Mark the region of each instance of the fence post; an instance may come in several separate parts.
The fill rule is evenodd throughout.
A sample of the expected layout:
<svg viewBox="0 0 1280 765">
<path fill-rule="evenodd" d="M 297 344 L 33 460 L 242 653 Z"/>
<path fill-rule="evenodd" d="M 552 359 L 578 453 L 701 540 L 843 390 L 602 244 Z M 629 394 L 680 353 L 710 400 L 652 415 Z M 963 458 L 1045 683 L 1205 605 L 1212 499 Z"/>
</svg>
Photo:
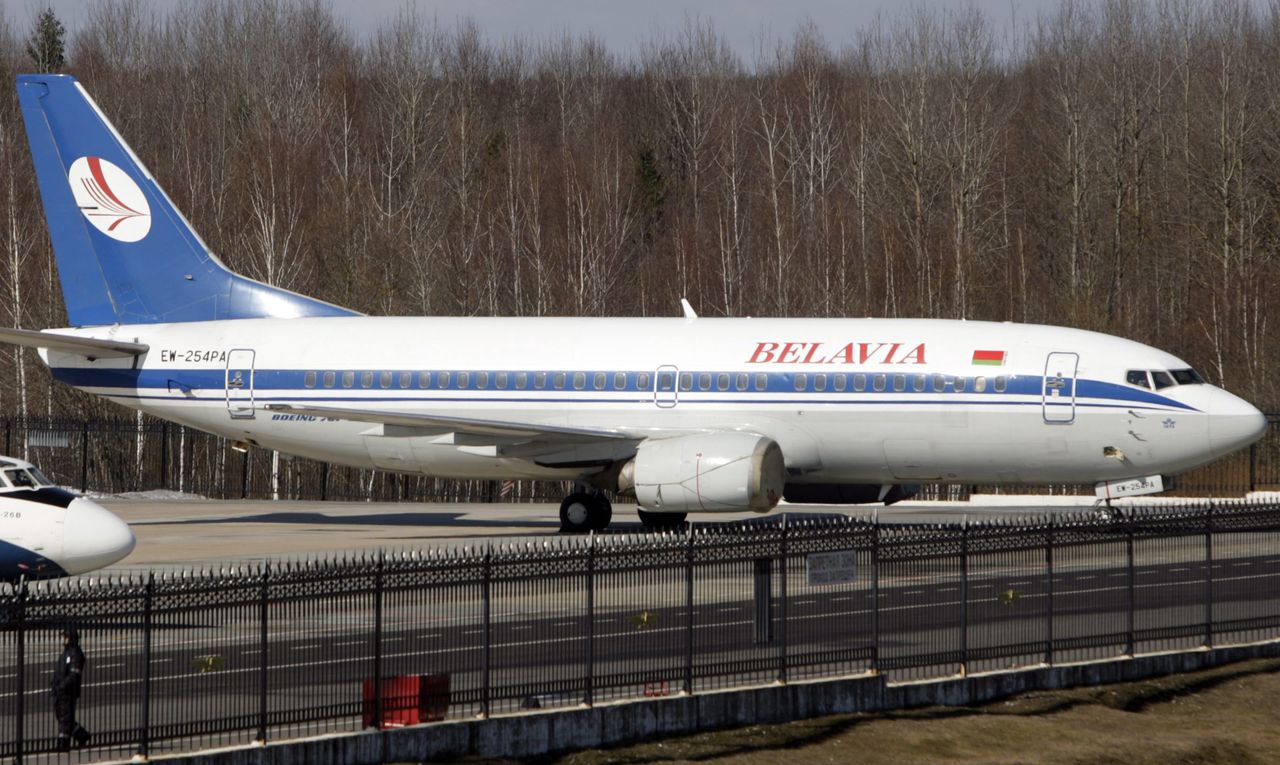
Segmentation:
<svg viewBox="0 0 1280 765">
<path fill-rule="evenodd" d="M 968 652 L 968 632 L 969 618 L 968 614 L 969 592 L 969 551 L 969 521 L 966 513 L 962 520 L 961 554 L 961 630 L 960 651 L 961 655 L 960 670 L 960 676 L 967 676 Z"/>
<path fill-rule="evenodd" d="M 83 420 L 82 426 L 81 465 L 80 486 L 81 493 L 87 492 L 88 466 L 88 457 L 89 427 L 88 420 Z"/>
<path fill-rule="evenodd" d="M 686 555 L 685 568 L 686 590 L 686 605 L 685 654 L 683 691 L 684 695 L 691 695 L 693 690 L 693 658 L 694 636 L 694 527 L 689 525 L 686 529 Z"/>
<path fill-rule="evenodd" d="M 321 463 L 321 478 L 320 501 L 327 501 L 327 491 L 329 480 L 330 464 L 326 461 Z"/>
<path fill-rule="evenodd" d="M 246 448 L 243 453 L 242 464 L 242 490 L 241 499 L 246 499 L 248 494 L 250 478 L 250 449 Z"/>
<path fill-rule="evenodd" d="M 11 418 L 5 418 L 5 455 L 12 455 L 12 432 L 13 422 Z"/>
<path fill-rule="evenodd" d="M 589 546 L 588 550 L 586 591 L 587 599 L 586 605 L 587 615 L 587 654 L 584 703 L 587 707 L 593 706 L 593 694 L 595 651 L 595 602 L 594 604 L 596 535 L 593 530 L 589 536 Z"/>
<path fill-rule="evenodd" d="M 144 593 L 143 651 L 142 661 L 143 665 L 141 709 L 141 734 L 138 755 L 146 760 L 149 750 L 150 702 L 151 682 L 152 630 L 154 585 L 154 572 L 149 570 Z"/>
<path fill-rule="evenodd" d="M 374 602 L 374 658 L 373 677 L 374 699 L 374 714 L 373 718 L 375 730 L 381 730 L 384 716 L 383 699 L 383 649 L 382 640 L 383 630 L 384 588 L 384 551 L 379 548 L 375 573 Z M 402 705 L 397 704 L 397 709 Z"/>
<path fill-rule="evenodd" d="M 782 530 L 780 552 L 779 585 L 779 671 L 777 682 L 784 685 L 787 681 L 788 637 L 787 631 L 788 613 L 788 584 L 787 580 L 789 515 L 784 513 L 782 519 Z"/>
<path fill-rule="evenodd" d="M 481 718 L 486 720 L 490 715 L 491 657 L 491 613 L 492 543 L 487 541 L 483 558 L 483 582 L 482 586 L 483 600 L 483 636 Z"/>
<path fill-rule="evenodd" d="M 1213 564 L 1214 560 L 1213 541 L 1213 521 L 1214 503 L 1211 499 L 1208 504 L 1205 521 L 1205 603 L 1204 620 L 1205 624 L 1204 645 L 1207 649 L 1213 646 L 1213 617 L 1214 599 Z"/>
<path fill-rule="evenodd" d="M 1045 663 L 1048 667 L 1053 665 L 1054 635 L 1054 552 L 1055 537 L 1054 533 L 1055 515 L 1050 514 L 1046 537 L 1046 548 L 1045 552 L 1046 564 L 1046 592 L 1047 596 L 1046 613 L 1046 632 Z"/>
<path fill-rule="evenodd" d="M 168 441 L 169 430 L 167 421 L 161 422 L 161 451 L 159 487 L 162 489 L 168 489 L 168 484 L 167 477 L 169 456 Z"/>
<path fill-rule="evenodd" d="M 1134 515 L 1137 509 L 1132 509 L 1125 515 L 1126 541 L 1127 578 L 1126 598 L 1127 604 L 1126 645 L 1125 655 L 1133 657 L 1135 647 L 1135 583 L 1134 540 Z"/>
<path fill-rule="evenodd" d="M 16 586 L 16 611 L 15 615 L 16 651 L 15 748 L 15 765 L 22 765 L 25 745 L 25 654 L 26 620 L 27 583 L 25 577 L 21 577 Z"/>
<path fill-rule="evenodd" d="M 259 606 L 260 624 L 259 709 L 259 725 L 257 743 L 265 745 L 268 720 L 268 651 L 269 645 L 268 622 L 268 593 L 271 565 L 268 561 L 264 566 L 260 587 L 260 602 Z"/>
<path fill-rule="evenodd" d="M 871 605 L 872 627 L 872 651 L 869 672 L 873 674 L 879 674 L 880 645 L 881 639 L 879 599 L 881 558 L 880 543 L 880 526 L 877 507 L 873 512 L 872 525 L 873 529 L 872 542 L 872 601 Z"/>
</svg>

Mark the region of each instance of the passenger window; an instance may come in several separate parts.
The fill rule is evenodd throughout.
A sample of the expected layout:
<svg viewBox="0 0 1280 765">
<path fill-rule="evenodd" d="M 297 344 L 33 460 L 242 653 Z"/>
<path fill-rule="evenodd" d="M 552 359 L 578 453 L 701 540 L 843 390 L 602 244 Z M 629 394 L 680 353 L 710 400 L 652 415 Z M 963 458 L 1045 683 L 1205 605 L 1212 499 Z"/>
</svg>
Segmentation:
<svg viewBox="0 0 1280 765">
<path fill-rule="evenodd" d="M 446 371 L 438 372 L 436 376 L 437 382 L 437 387 L 440 389 L 446 389 L 450 388 L 450 373 Z"/>
<path fill-rule="evenodd" d="M 615 372 L 613 379 L 613 388 L 616 390 L 626 390 L 626 374 L 621 372 Z"/>
<path fill-rule="evenodd" d="M 333 388 L 335 383 L 336 377 L 335 372 L 331 371 L 325 371 L 323 377 L 323 384 L 325 388 Z"/>
<path fill-rule="evenodd" d="M 1154 384 L 1155 390 L 1159 390 L 1176 385 L 1173 379 L 1166 371 L 1154 370 L 1151 374 Z"/>
<path fill-rule="evenodd" d="M 691 373 L 680 373 L 680 391 L 688 391 L 692 390 L 693 384 L 693 378 Z"/>
<path fill-rule="evenodd" d="M 553 373 L 552 382 L 552 386 L 557 390 L 561 390 L 565 388 L 566 378 L 566 373 L 562 372 Z"/>
<path fill-rule="evenodd" d="M 842 392 L 846 390 L 848 379 L 847 375 L 843 374 L 837 374 L 832 376 L 832 382 L 834 391 L 838 392 Z"/>
<path fill-rule="evenodd" d="M 906 390 L 906 379 L 904 374 L 893 374 L 893 390 L 896 392 L 901 392 Z"/>
<path fill-rule="evenodd" d="M 457 383 L 457 388 L 465 390 L 470 387 L 470 372 L 458 372 L 456 377 Z"/>
<path fill-rule="evenodd" d="M 418 387 L 424 389 L 430 386 L 430 372 L 418 372 Z"/>
<path fill-rule="evenodd" d="M 1129 370 L 1126 374 L 1126 380 L 1129 384 L 1149 389 L 1151 387 L 1148 378 L 1146 370 Z"/>
<path fill-rule="evenodd" d="M 392 373 L 389 371 L 382 371 L 379 377 L 380 388 L 390 388 L 392 381 Z"/>
<path fill-rule="evenodd" d="M 675 385 L 675 374 L 670 372 L 660 372 L 657 377 L 657 386 L 658 390 L 663 392 L 672 391 Z"/>
<path fill-rule="evenodd" d="M 520 390 L 526 389 L 528 384 L 528 374 L 525 372 L 517 372 L 515 376 L 515 387 Z"/>
<path fill-rule="evenodd" d="M 995 393 L 1004 393 L 1007 389 L 1008 378 L 1005 376 L 997 376 L 994 380 L 993 384 Z"/>
<path fill-rule="evenodd" d="M 913 375 L 912 384 L 914 392 L 923 392 L 925 388 L 925 375 L 921 374 Z"/>
<path fill-rule="evenodd" d="M 807 388 L 807 375 L 804 373 L 796 373 L 794 376 L 794 389 L 797 391 L 805 391 Z"/>
<path fill-rule="evenodd" d="M 967 378 L 958 375 L 954 380 L 954 386 L 955 392 L 960 393 L 966 392 L 967 382 Z"/>
<path fill-rule="evenodd" d="M 749 375 L 745 373 L 740 373 L 736 375 L 735 382 L 735 389 L 738 391 L 746 391 L 749 383 Z"/>
<path fill-rule="evenodd" d="M 768 391 L 768 375 L 765 373 L 758 373 L 755 377 L 755 391 Z"/>
<path fill-rule="evenodd" d="M 945 391 L 947 381 L 945 376 L 940 374 L 934 374 L 932 377 L 932 392 L 937 393 L 941 393 Z"/>
<path fill-rule="evenodd" d="M 317 374 L 315 371 L 307 371 L 304 376 L 304 386 L 307 388 L 313 388 L 316 386 Z"/>
<path fill-rule="evenodd" d="M 593 388 L 596 390 L 604 390 L 606 386 L 607 376 L 605 372 L 596 372 L 593 377 Z"/>
<path fill-rule="evenodd" d="M 342 388 L 351 388 L 354 383 L 354 371 L 344 371 L 342 374 Z"/>
<path fill-rule="evenodd" d="M 730 376 L 727 374 L 719 374 L 717 377 L 717 382 L 716 386 L 718 391 L 725 391 L 729 390 L 730 382 Z"/>
<path fill-rule="evenodd" d="M 698 389 L 701 391 L 709 391 L 711 388 L 711 379 L 712 377 L 710 373 L 700 373 L 698 377 Z"/>
<path fill-rule="evenodd" d="M 573 376 L 573 388 L 576 390 L 581 390 L 585 388 L 586 384 L 586 374 L 582 372 L 575 372 Z"/>
<path fill-rule="evenodd" d="M 814 375 L 814 390 L 818 392 L 824 392 L 827 387 L 827 375 L 819 373 Z"/>
<path fill-rule="evenodd" d="M 872 378 L 872 384 L 874 391 L 881 392 L 886 389 L 886 375 L 882 374 L 875 374 Z"/>
<path fill-rule="evenodd" d="M 503 371 L 504 372 L 497 372 L 495 376 L 495 387 L 500 390 L 505 390 L 508 386 L 509 376 L 507 372 Z"/>
<path fill-rule="evenodd" d="M 987 383 L 987 379 L 983 376 L 974 377 L 974 393 L 983 393 L 986 391 Z"/>
<path fill-rule="evenodd" d="M 489 373 L 486 371 L 476 372 L 476 387 L 479 389 L 487 389 L 489 380 Z"/>
<path fill-rule="evenodd" d="M 373 373 L 370 371 L 366 371 L 361 373 L 360 383 L 362 388 L 371 388 L 373 383 Z"/>
<path fill-rule="evenodd" d="M 402 389 L 406 389 L 411 386 L 412 374 L 409 372 L 401 372 L 399 376 L 399 387 Z"/>
<path fill-rule="evenodd" d="M 637 373 L 636 380 L 636 384 L 637 390 L 645 391 L 650 389 L 650 378 L 649 373 Z"/>
<path fill-rule="evenodd" d="M 866 375 L 860 373 L 853 376 L 853 389 L 857 392 L 862 392 L 866 390 Z"/>
<path fill-rule="evenodd" d="M 546 387 L 547 379 L 547 372 L 536 372 L 534 375 L 534 385 L 535 389 L 541 390 Z"/>
</svg>

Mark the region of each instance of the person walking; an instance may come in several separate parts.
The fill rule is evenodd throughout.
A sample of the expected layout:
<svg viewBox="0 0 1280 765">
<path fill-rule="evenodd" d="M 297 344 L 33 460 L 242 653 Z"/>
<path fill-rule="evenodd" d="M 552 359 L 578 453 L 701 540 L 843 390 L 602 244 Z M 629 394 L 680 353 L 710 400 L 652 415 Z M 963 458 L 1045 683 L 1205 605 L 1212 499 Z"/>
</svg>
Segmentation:
<svg viewBox="0 0 1280 765">
<path fill-rule="evenodd" d="M 89 732 L 75 721 L 75 710 L 81 691 L 82 678 L 85 665 L 85 656 L 79 644 L 79 632 L 73 628 L 67 628 L 61 632 L 64 648 L 57 661 L 51 683 L 55 714 L 59 725 L 58 740 L 58 749 L 62 751 L 70 750 L 73 738 L 77 748 L 85 746 L 90 738 Z"/>
</svg>

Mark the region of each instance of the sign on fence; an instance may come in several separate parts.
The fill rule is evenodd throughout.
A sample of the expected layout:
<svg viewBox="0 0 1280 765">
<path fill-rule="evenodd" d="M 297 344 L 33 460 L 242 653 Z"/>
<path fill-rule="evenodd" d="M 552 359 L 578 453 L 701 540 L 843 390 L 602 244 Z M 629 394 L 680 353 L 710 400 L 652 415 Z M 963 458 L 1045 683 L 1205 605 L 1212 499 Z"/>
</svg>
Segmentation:
<svg viewBox="0 0 1280 765">
<path fill-rule="evenodd" d="M 856 580 L 856 553 L 852 550 L 843 550 L 826 553 L 813 553 L 806 556 L 806 563 L 807 585 L 812 586 L 821 586 L 852 583 Z"/>
</svg>

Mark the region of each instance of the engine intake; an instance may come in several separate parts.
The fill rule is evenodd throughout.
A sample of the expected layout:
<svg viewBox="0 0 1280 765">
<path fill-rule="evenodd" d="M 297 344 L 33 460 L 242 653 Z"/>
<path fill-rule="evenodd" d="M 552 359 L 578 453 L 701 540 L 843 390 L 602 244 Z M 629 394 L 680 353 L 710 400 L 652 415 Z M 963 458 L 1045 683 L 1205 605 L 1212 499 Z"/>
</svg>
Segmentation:
<svg viewBox="0 0 1280 765">
<path fill-rule="evenodd" d="M 773 439 L 749 433 L 714 433 L 644 441 L 638 447 L 635 457 L 624 465 L 619 474 L 619 491 L 634 490 L 639 505 L 649 511 L 678 513 L 693 512 L 768 512 L 781 498 L 785 482 L 785 467 L 781 449 Z"/>
</svg>

